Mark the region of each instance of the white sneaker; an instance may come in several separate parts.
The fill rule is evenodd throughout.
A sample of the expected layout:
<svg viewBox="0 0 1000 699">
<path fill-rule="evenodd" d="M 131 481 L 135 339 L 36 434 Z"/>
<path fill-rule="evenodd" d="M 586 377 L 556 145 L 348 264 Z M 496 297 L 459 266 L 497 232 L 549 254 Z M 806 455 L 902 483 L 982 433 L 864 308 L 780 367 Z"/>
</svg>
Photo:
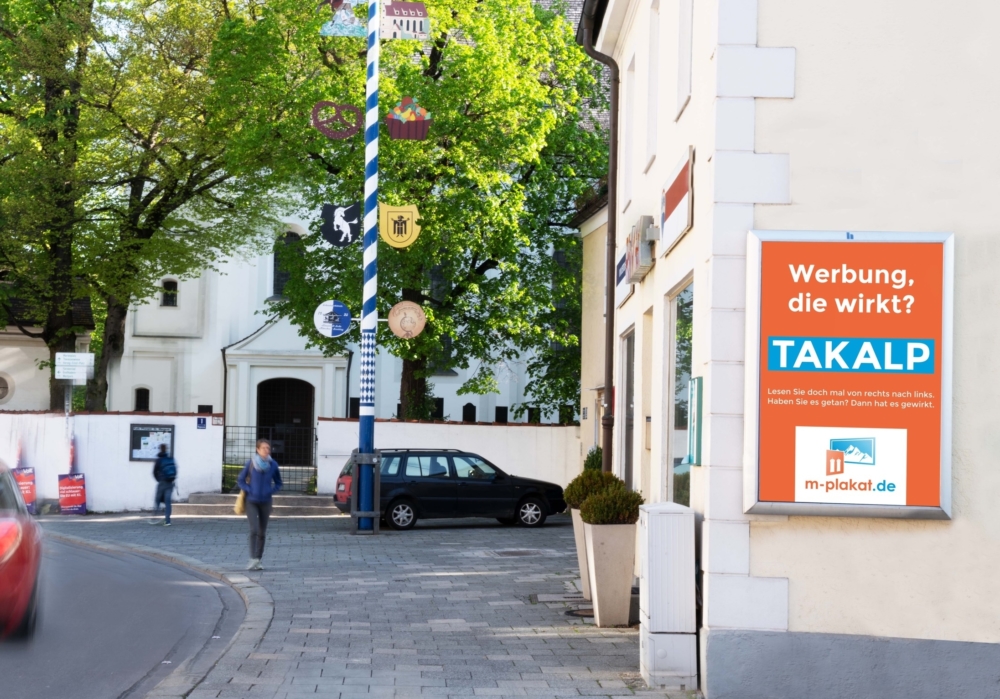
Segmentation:
<svg viewBox="0 0 1000 699">
<path fill-rule="evenodd" d="M 260 569 L 258 567 L 260 564 L 260 560 L 255 558 L 250 558 L 246 570 L 251 571 Z"/>
<path fill-rule="evenodd" d="M 259 571 L 263 570 L 264 568 L 263 567 L 260 559 L 254 559 L 256 560 L 256 564 L 255 565 L 254 570 Z"/>
</svg>

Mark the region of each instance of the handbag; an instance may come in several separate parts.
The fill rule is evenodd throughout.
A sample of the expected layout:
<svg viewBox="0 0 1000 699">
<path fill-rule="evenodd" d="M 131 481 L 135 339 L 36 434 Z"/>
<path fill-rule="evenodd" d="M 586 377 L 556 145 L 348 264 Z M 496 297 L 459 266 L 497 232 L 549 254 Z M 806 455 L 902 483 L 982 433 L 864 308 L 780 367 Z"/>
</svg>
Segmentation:
<svg viewBox="0 0 1000 699">
<path fill-rule="evenodd" d="M 246 492 L 241 488 L 233 508 L 235 514 L 240 515 L 244 515 L 246 512 Z M 248 486 L 250 483 L 250 476 L 248 472 L 245 482 Z"/>
</svg>

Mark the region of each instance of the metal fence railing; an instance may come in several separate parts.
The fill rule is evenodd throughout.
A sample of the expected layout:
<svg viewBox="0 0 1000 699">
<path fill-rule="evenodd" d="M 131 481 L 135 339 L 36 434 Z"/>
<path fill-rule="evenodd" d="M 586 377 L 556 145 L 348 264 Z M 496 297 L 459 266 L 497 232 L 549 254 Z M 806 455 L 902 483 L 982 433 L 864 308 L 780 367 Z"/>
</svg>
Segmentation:
<svg viewBox="0 0 1000 699">
<path fill-rule="evenodd" d="M 316 430 L 312 428 L 280 425 L 271 427 L 245 426 L 225 426 L 222 492 L 235 492 L 238 474 L 254 452 L 258 439 L 267 439 L 271 444 L 272 456 L 279 465 L 283 482 L 283 491 L 311 494 L 316 493 Z"/>
</svg>

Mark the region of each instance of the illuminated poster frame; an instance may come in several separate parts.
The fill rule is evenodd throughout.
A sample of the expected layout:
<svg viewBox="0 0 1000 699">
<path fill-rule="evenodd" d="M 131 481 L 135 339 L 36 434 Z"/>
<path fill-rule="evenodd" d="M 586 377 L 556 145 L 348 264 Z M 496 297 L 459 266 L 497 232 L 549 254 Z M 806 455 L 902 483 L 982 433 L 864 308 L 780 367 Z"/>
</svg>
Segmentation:
<svg viewBox="0 0 1000 699">
<path fill-rule="evenodd" d="M 951 490 L 954 238 L 952 233 L 776 231 L 753 230 L 748 232 L 746 316 L 744 443 L 744 513 L 757 514 L 937 519 L 951 519 Z M 874 393 L 904 394 L 909 382 L 938 389 L 912 393 L 934 397 L 907 411 L 899 399 L 842 401 L 842 392 L 872 387 Z M 884 275 L 871 276 L 885 287 L 855 285 L 851 265 L 856 269 L 886 267 L 900 273 L 889 282 Z M 870 315 L 847 315 L 845 302 L 864 299 Z M 818 314 L 805 309 L 819 297 L 823 300 Z M 831 271 L 844 265 L 839 288 Z M 805 278 L 810 264 L 824 275 Z M 837 400 L 841 413 L 820 405 Z M 920 278 L 906 277 L 908 264 Z M 933 445 L 939 448 L 922 450 L 913 446 Z M 834 396 L 819 398 L 830 387 Z M 795 396 L 791 383 L 805 393 Z M 881 362 L 871 354 L 882 351 Z M 878 453 L 875 436 L 883 446 Z M 839 348 L 847 362 L 836 355 Z"/>
</svg>

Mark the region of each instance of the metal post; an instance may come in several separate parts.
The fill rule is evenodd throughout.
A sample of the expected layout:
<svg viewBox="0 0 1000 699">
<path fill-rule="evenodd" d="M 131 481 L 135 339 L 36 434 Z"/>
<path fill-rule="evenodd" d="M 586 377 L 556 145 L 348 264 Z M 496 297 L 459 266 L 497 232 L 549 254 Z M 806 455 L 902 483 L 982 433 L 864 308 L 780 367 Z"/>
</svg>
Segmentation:
<svg viewBox="0 0 1000 699">
<path fill-rule="evenodd" d="M 376 299 L 377 285 L 378 194 L 378 137 L 379 131 L 378 96 L 380 8 L 378 0 L 368 0 L 368 32 L 365 130 L 365 157 L 363 265 L 363 303 L 361 319 L 359 447 L 359 455 L 374 455 L 375 356 L 377 319 Z M 357 464 L 359 509 L 364 512 L 375 511 L 373 464 L 364 459 Z M 361 517 L 358 521 L 358 531 L 374 532 L 374 520 L 370 517 Z"/>
<path fill-rule="evenodd" d="M 71 381 L 67 381 L 65 387 L 64 401 L 65 425 L 67 439 L 71 439 L 70 416 L 72 402 L 73 382 Z"/>
</svg>

